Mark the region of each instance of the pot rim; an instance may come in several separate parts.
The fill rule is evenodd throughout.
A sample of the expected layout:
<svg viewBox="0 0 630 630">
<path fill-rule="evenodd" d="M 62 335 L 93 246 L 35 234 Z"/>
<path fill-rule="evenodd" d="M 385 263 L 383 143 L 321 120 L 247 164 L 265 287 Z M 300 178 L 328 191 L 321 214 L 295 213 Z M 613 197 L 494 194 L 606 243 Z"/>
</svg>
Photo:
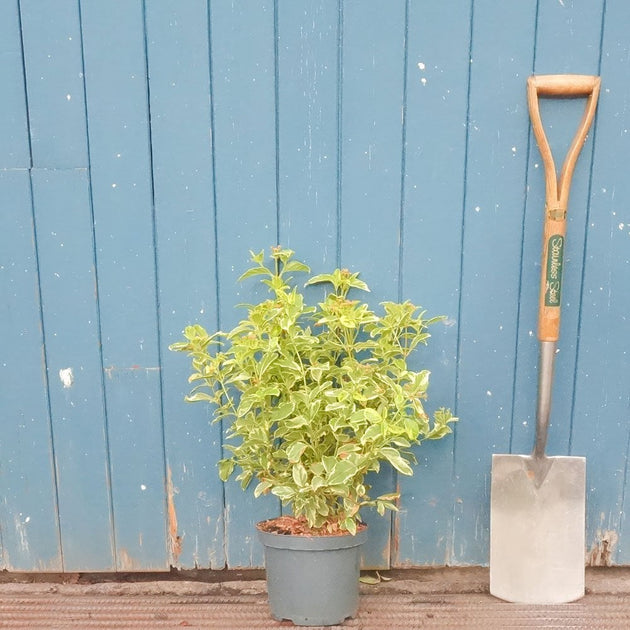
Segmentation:
<svg viewBox="0 0 630 630">
<path fill-rule="evenodd" d="M 368 529 L 367 525 L 359 530 L 355 535 L 348 532 L 340 534 L 328 535 L 307 534 L 301 535 L 292 535 L 265 531 L 260 528 L 262 521 L 256 524 L 256 527 L 259 538 L 264 546 L 281 549 L 306 550 L 315 550 L 342 549 L 360 546 L 366 542 L 368 535 Z"/>
</svg>

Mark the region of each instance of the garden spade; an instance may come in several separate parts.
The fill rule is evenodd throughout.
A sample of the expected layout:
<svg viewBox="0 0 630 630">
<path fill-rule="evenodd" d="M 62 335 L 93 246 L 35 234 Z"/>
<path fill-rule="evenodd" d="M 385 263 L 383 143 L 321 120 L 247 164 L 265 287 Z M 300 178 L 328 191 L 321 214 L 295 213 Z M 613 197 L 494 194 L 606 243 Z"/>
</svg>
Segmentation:
<svg viewBox="0 0 630 630">
<path fill-rule="evenodd" d="M 529 77 L 527 85 L 528 103 L 533 130 L 544 163 L 546 196 L 544 216 L 542 267 L 538 319 L 538 337 L 540 344 L 535 444 L 531 455 L 494 454 L 492 460 L 490 547 L 490 593 L 510 602 L 542 604 L 570 602 L 584 596 L 585 536 L 585 458 L 572 456 L 547 456 L 545 452 L 550 414 L 555 353 L 559 336 L 563 263 L 566 229 L 566 217 L 571 180 L 576 162 L 594 117 L 600 86 L 600 77 L 578 75 L 538 75 Z M 587 97 L 584 113 L 566 156 L 558 179 L 552 154 L 540 116 L 539 97 Z"/>
</svg>

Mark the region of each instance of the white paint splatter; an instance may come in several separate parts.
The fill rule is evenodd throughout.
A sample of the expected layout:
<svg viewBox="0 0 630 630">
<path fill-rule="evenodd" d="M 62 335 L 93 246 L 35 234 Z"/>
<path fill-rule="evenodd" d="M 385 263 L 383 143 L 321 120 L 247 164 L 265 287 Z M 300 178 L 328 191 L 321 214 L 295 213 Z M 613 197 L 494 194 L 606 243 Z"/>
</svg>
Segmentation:
<svg viewBox="0 0 630 630">
<path fill-rule="evenodd" d="M 421 80 L 422 85 L 426 85 L 427 83 L 427 79 L 424 77 L 422 77 Z"/>
<path fill-rule="evenodd" d="M 145 484 L 141 484 L 140 488 L 141 488 L 142 491 L 146 491 L 147 487 Z"/>
<path fill-rule="evenodd" d="M 418 62 L 418 68 L 421 70 L 425 70 L 426 66 L 425 63 L 421 62 Z"/>
<path fill-rule="evenodd" d="M 60 369 L 59 372 L 59 377 L 61 381 L 64 388 L 68 388 L 72 387 L 74 380 L 72 367 L 68 368 Z"/>
</svg>

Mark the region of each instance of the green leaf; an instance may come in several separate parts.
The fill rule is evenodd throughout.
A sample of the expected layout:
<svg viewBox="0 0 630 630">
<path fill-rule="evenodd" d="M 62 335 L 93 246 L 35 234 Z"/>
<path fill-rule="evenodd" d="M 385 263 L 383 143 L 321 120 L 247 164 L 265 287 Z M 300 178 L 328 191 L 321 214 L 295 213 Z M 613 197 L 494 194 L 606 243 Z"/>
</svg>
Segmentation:
<svg viewBox="0 0 630 630">
<path fill-rule="evenodd" d="M 363 575 L 359 578 L 361 583 L 369 584 L 373 585 L 378 584 L 381 582 L 387 582 L 392 580 L 392 578 L 381 575 L 377 570 L 375 576 L 367 575 Z"/>
<path fill-rule="evenodd" d="M 324 456 L 321 458 L 321 462 L 327 475 L 330 475 L 339 461 L 336 457 L 332 456 Z M 311 470 L 315 470 L 315 465 L 313 465 Z"/>
<path fill-rule="evenodd" d="M 359 280 L 356 278 L 352 278 L 348 283 L 350 287 L 354 288 L 368 292 L 370 292 L 370 290 L 367 284 L 363 281 Z"/>
<path fill-rule="evenodd" d="M 231 459 L 223 459 L 218 462 L 218 470 L 221 481 L 226 482 L 229 478 L 233 472 L 235 465 L 234 461 Z"/>
<path fill-rule="evenodd" d="M 355 320 L 350 317 L 345 315 L 341 315 L 339 319 L 339 323 L 346 328 L 350 328 L 351 329 L 356 328 L 357 324 L 356 320 Z"/>
<path fill-rule="evenodd" d="M 377 500 L 386 501 L 394 501 L 399 499 L 400 495 L 399 491 L 394 493 L 390 493 L 382 495 L 380 495 L 377 499 Z"/>
<path fill-rule="evenodd" d="M 336 285 L 335 277 L 331 274 L 320 274 L 314 276 L 307 281 L 304 286 L 306 286 L 323 283 L 327 282 Z"/>
<path fill-rule="evenodd" d="M 382 447 L 379 452 L 384 457 L 385 457 L 394 468 L 403 474 L 409 476 L 413 475 L 413 470 L 407 461 L 402 457 L 397 449 L 390 447 Z"/>
<path fill-rule="evenodd" d="M 400 510 L 395 503 L 385 501 L 381 501 L 377 499 L 376 502 L 377 510 L 380 515 L 384 515 L 384 514 L 387 509 L 394 512 L 398 512 Z"/>
<path fill-rule="evenodd" d="M 273 422 L 277 422 L 283 420 L 292 414 L 295 408 L 295 403 L 292 401 L 288 401 L 277 406 L 271 414 L 270 419 Z"/>
<path fill-rule="evenodd" d="M 361 436 L 361 443 L 364 444 L 368 442 L 377 440 L 383 436 L 383 431 L 381 425 L 374 424 L 369 426 L 365 432 Z"/>
<path fill-rule="evenodd" d="M 337 461 L 329 475 L 327 480 L 329 485 L 346 485 L 357 472 L 358 468 L 355 464 L 347 460 Z"/>
<path fill-rule="evenodd" d="M 250 250 L 249 252 L 250 254 L 250 259 L 254 262 L 259 263 L 257 264 L 262 265 L 264 261 L 264 250 L 262 250 L 258 253 L 257 254 Z"/>
<path fill-rule="evenodd" d="M 381 580 L 377 577 L 369 575 L 362 575 L 359 579 L 360 582 L 366 584 L 374 585 L 379 584 Z"/>
<path fill-rule="evenodd" d="M 236 478 L 236 480 L 241 482 L 241 488 L 246 491 L 253 478 L 253 472 L 250 470 L 245 470 L 239 474 Z"/>
<path fill-rule="evenodd" d="M 273 487 L 273 483 L 269 481 L 263 481 L 258 484 L 254 490 L 254 497 L 257 498 L 265 494 Z"/>
<path fill-rule="evenodd" d="M 317 491 L 320 488 L 327 484 L 326 483 L 323 477 L 317 475 L 312 478 L 311 483 L 311 487 L 313 491 Z"/>
<path fill-rule="evenodd" d="M 307 425 L 308 425 L 308 421 L 305 417 L 300 415 L 301 416 L 296 416 L 292 418 L 287 419 L 284 425 L 287 429 L 298 429 Z"/>
<path fill-rule="evenodd" d="M 270 276 L 273 274 L 265 267 L 255 267 L 249 269 L 240 276 L 236 281 L 241 282 L 251 277 L 262 275 Z"/>
<path fill-rule="evenodd" d="M 305 442 L 294 442 L 286 446 L 286 452 L 288 461 L 292 463 L 297 463 L 301 460 L 302 455 L 308 446 Z"/>
<path fill-rule="evenodd" d="M 288 486 L 275 486 L 271 491 L 271 493 L 279 498 L 283 501 L 288 501 L 292 500 L 295 495 L 295 490 Z"/>
<path fill-rule="evenodd" d="M 348 517 L 343 521 L 343 525 L 345 529 L 353 535 L 356 535 L 357 531 L 357 524 L 354 518 Z"/>
<path fill-rule="evenodd" d="M 292 476 L 294 481 L 298 487 L 302 488 L 307 484 L 308 476 L 307 472 L 304 466 L 300 462 L 293 467 L 292 472 Z"/>
<path fill-rule="evenodd" d="M 176 342 L 169 345 L 168 348 L 171 351 L 180 351 L 178 352 L 191 350 L 191 348 L 190 343 L 186 342 Z"/>
<path fill-rule="evenodd" d="M 303 263 L 296 260 L 292 260 L 287 262 L 284 267 L 284 271 L 292 271 L 290 272 L 296 271 L 310 273 L 310 267 Z"/>
<path fill-rule="evenodd" d="M 355 411 L 350 417 L 350 421 L 354 422 L 363 420 L 371 424 L 380 423 L 383 419 L 381 415 L 374 409 L 370 408 L 365 408 Z"/>
<path fill-rule="evenodd" d="M 213 401 L 214 397 L 204 392 L 196 392 L 192 394 L 185 397 L 186 402 L 190 402 Z"/>
</svg>

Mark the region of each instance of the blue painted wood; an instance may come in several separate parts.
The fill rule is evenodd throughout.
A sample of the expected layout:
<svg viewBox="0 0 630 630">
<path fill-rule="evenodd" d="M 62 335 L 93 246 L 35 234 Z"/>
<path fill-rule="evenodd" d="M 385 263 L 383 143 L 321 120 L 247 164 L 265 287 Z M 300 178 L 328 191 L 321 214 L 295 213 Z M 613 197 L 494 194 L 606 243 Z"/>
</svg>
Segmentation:
<svg viewBox="0 0 630 630">
<path fill-rule="evenodd" d="M 0 437 L 0 525 L 2 536 L 2 569 L 18 571 L 61 571 L 62 567 L 55 480 L 48 405 L 40 307 L 38 297 L 39 287 L 31 205 L 30 177 L 27 170 L 0 171 L 0 214 L 3 218 L 0 240 L 0 327 L 2 333 L 2 349 L 0 361 L 0 416 L 3 422 Z"/>
<path fill-rule="evenodd" d="M 28 138 L 25 85 L 22 52 L 22 43 L 18 2 L 14 1 L 0 3 L 0 56 L 2 60 L 0 64 L 0 83 L 3 87 L 2 101 L 0 105 L 0 168 L 30 167 L 30 151 Z"/>
<path fill-rule="evenodd" d="M 221 568 L 225 566 L 222 487 L 215 466 L 221 455 L 221 431 L 218 425 L 210 426 L 209 410 L 200 404 L 184 405 L 182 401 L 190 388 L 188 383 L 189 365 L 181 356 L 164 350 L 167 345 L 179 340 L 183 326 L 198 322 L 210 330 L 216 329 L 218 322 L 215 254 L 216 250 L 214 203 L 210 87 L 208 14 L 205 0 L 189 3 L 174 1 L 147 5 L 147 32 L 152 122 L 152 146 L 156 220 L 163 406 L 167 469 L 170 476 L 168 492 L 171 563 L 180 566 Z"/>
<path fill-rule="evenodd" d="M 399 295 L 399 255 L 400 239 L 402 135 L 401 118 L 403 106 L 405 63 L 406 4 L 403 0 L 386 4 L 375 2 L 344 2 L 342 29 L 342 94 L 341 197 L 340 254 L 342 266 L 361 272 L 373 292 L 367 297 L 374 307 L 383 300 L 396 300 Z M 363 566 L 389 566 L 391 547 L 391 512 L 382 517 L 373 511 L 363 514 L 370 529 L 370 544 L 363 552 Z M 368 478 L 374 497 L 396 490 L 396 474 L 390 466 L 383 466 L 378 476 Z M 365 246 L 376 240 L 379 245 Z"/>
<path fill-rule="evenodd" d="M 64 0 L 47 7 L 30 0 L 12 0 L 0 6 L 0 188 L 0 324 L 4 353 L 0 360 L 3 432 L 0 438 L 0 542 L 3 566 L 24 569 L 102 570 L 262 565 L 262 552 L 254 536 L 254 522 L 281 512 L 275 499 L 255 500 L 232 482 L 224 488 L 215 475 L 223 427 L 208 425 L 210 410 L 183 402 L 188 369 L 183 358 L 165 350 L 188 322 L 230 328 L 241 315 L 233 306 L 262 296 L 235 281 L 248 264 L 248 249 L 260 250 L 281 241 L 321 272 L 338 263 L 361 271 L 373 289 L 371 299 L 409 298 L 448 318 L 415 361 L 433 371 L 430 404 L 454 405 L 461 419 L 453 438 L 420 447 L 418 474 L 399 481 L 403 496 L 390 547 L 390 520 L 374 519 L 366 562 L 374 566 L 487 563 L 490 456 L 493 452 L 526 452 L 531 448 L 536 394 L 536 318 L 544 180 L 527 113 L 524 84 L 529 73 L 602 73 L 604 87 L 594 130 L 577 165 L 569 210 L 563 321 L 549 450 L 588 457 L 587 549 L 589 562 L 630 562 L 625 519 L 629 454 L 626 310 L 628 195 L 626 188 L 628 11 L 622 3 L 580 0 L 551 3 L 468 2 L 300 0 L 115 2 Z M 556 154 L 561 154 L 574 131 L 582 102 L 543 101 L 543 117 Z M 391 472 L 378 482 L 386 490 L 395 484 Z M 33 206 L 28 185 L 33 150 Z M 19 363 L 36 377 L 25 380 Z"/>
<path fill-rule="evenodd" d="M 340 14 L 338 0 L 325 0 L 317 3 L 307 0 L 282 0 L 278 6 L 278 105 L 279 215 L 280 243 L 298 252 L 298 257 L 308 262 L 315 274 L 333 268 L 337 265 L 338 211 L 338 174 L 339 82 L 340 76 L 338 43 Z"/>
<path fill-rule="evenodd" d="M 160 357 L 158 336 L 152 176 L 143 2 L 125 3 L 125 11 L 117 12 L 99 2 L 84 1 L 81 5 L 83 27 L 91 177 L 103 360 L 116 547 L 116 565 L 119 570 L 168 568 L 164 449 L 161 407 Z"/>
<path fill-rule="evenodd" d="M 64 571 L 113 570 L 115 566 L 112 516 L 100 345 L 90 203 L 87 172 L 80 170 L 33 170 L 32 175 L 33 197 L 38 248 L 44 335 L 55 457 L 57 467 L 59 512 Z"/>
<path fill-rule="evenodd" d="M 219 322 L 222 329 L 229 330 L 242 316 L 235 308 L 236 304 L 255 301 L 251 282 L 237 285 L 236 280 L 249 264 L 248 250 L 259 251 L 268 248 L 277 241 L 276 118 L 275 14 L 273 1 L 262 1 L 254 4 L 240 0 L 230 3 L 211 3 L 211 37 L 212 89 L 214 112 L 214 136 L 215 180 L 218 245 Z M 255 522 L 279 515 L 280 505 L 272 496 L 254 500 L 252 487 L 247 493 L 242 493 L 239 482 L 230 481 L 225 486 L 226 553 L 229 566 L 262 566 L 263 551 L 255 536 Z"/>
<path fill-rule="evenodd" d="M 532 69 L 535 5 L 528 3 L 513 5 L 483 2 L 474 4 L 469 96 L 466 178 L 463 235 L 457 413 L 463 420 L 455 429 L 455 493 L 453 547 L 451 560 L 452 564 L 485 564 L 488 560 L 489 514 L 489 485 L 492 453 L 507 452 L 509 447 L 519 295 L 520 261 L 529 124 L 525 95 L 525 82 Z"/>
<path fill-rule="evenodd" d="M 83 167 L 87 166 L 86 125 L 84 111 L 83 70 L 81 50 L 81 34 L 79 22 L 79 6 L 76 0 L 62 0 L 52 3 L 42 3 L 35 0 L 21 0 L 19 4 L 21 12 L 21 22 L 24 44 L 24 54 L 29 110 L 29 118 L 33 163 L 36 167 L 49 167 L 62 168 Z"/>
<path fill-rule="evenodd" d="M 628 96 L 628 56 L 619 52 L 628 48 L 628 35 L 624 26 L 630 18 L 629 5 L 609 2 L 606 8 L 601 67 L 603 87 L 593 138 L 594 146 L 592 177 L 590 184 L 583 286 L 580 314 L 578 351 L 573 412 L 572 454 L 587 456 L 587 560 L 594 564 L 616 563 L 627 564 L 630 560 L 627 520 L 628 443 L 629 435 L 628 412 L 630 405 L 628 374 L 629 343 L 627 310 L 630 239 L 630 215 L 626 202 L 630 189 L 625 167 L 630 157 Z"/>
<path fill-rule="evenodd" d="M 453 227 L 462 225 L 466 129 L 462 122 L 467 116 L 470 33 L 470 11 L 460 10 L 461 3 L 456 0 L 421 6 L 412 2 L 409 7 L 405 121 L 404 206 L 402 242 L 402 296 L 426 308 L 429 315 L 446 315 L 445 323 L 433 326 L 428 348 L 420 350 L 414 360 L 415 368 L 431 369 L 428 412 L 443 404 L 454 408 L 456 381 L 460 266 L 461 262 L 461 232 Z M 419 465 L 415 477 L 399 479 L 402 492 L 401 511 L 396 520 L 397 537 L 395 565 L 448 564 L 451 556 L 453 491 L 452 486 L 453 438 L 439 442 L 426 444 L 417 450 Z"/>
</svg>

